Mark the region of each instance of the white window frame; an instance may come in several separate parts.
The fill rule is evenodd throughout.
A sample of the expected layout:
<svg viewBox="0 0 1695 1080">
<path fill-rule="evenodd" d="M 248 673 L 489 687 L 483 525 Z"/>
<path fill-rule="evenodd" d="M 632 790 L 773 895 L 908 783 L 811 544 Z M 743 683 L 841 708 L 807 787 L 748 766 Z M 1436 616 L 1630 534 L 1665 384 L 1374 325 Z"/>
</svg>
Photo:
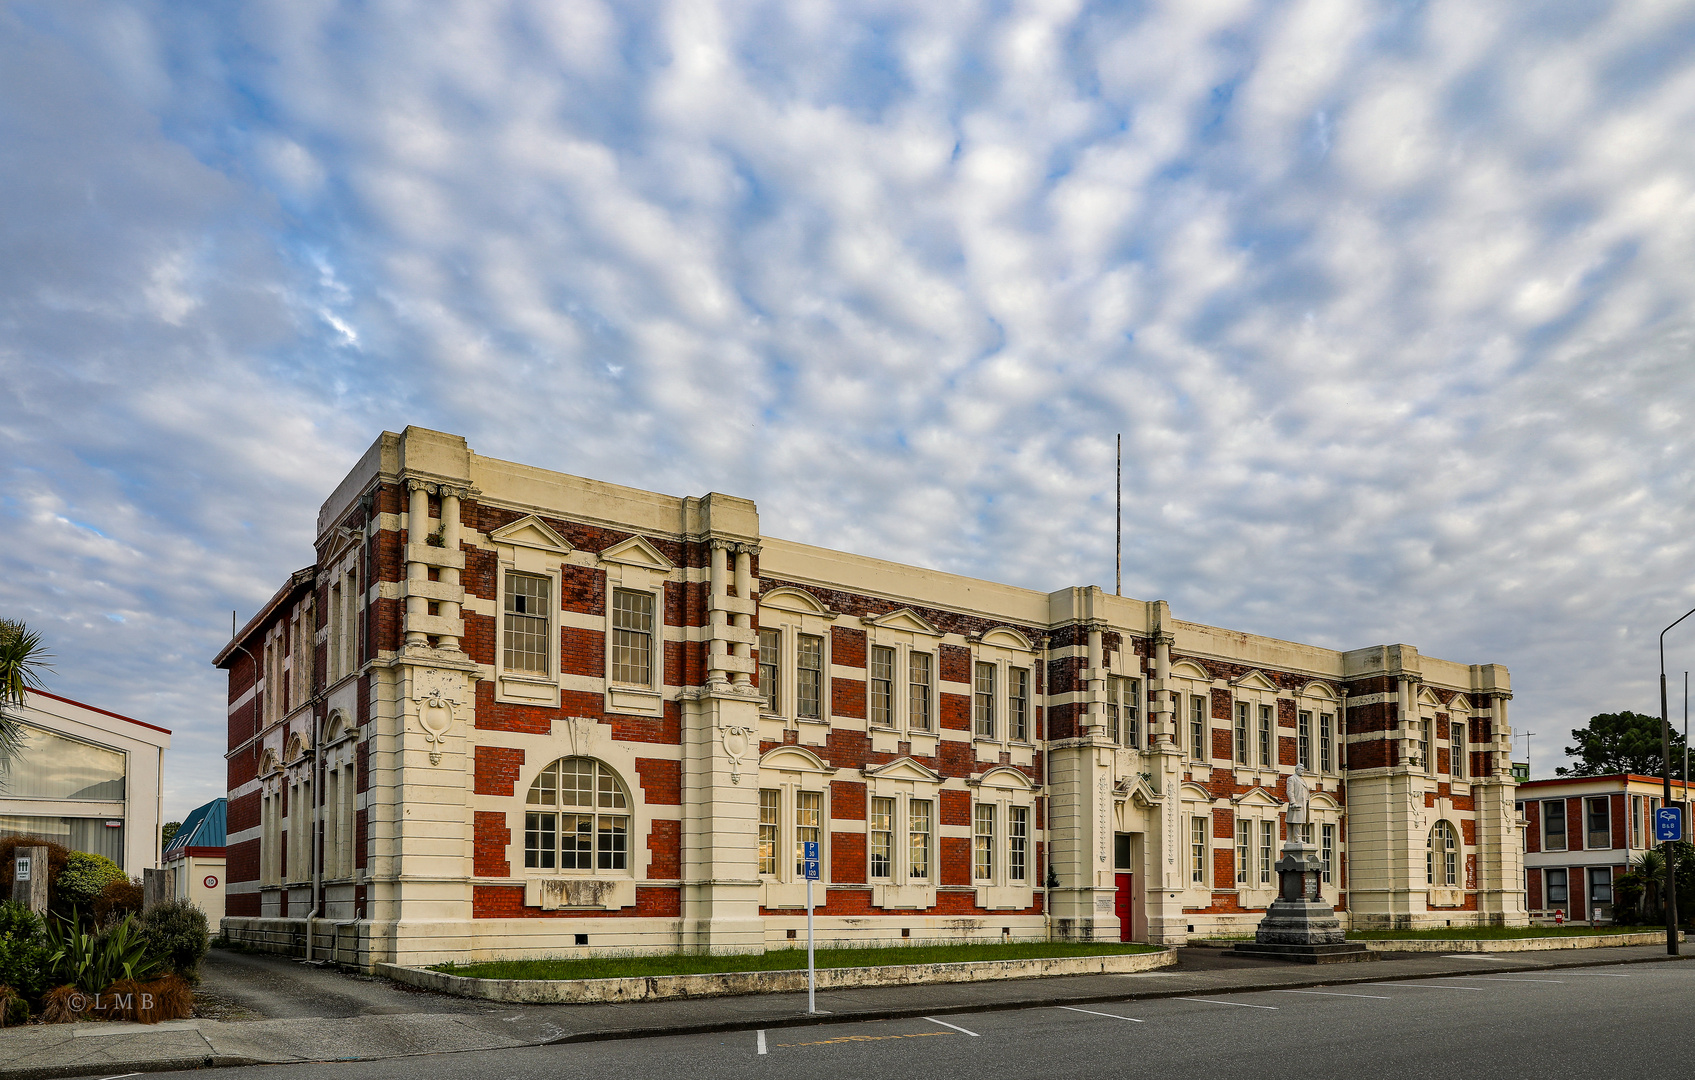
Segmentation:
<svg viewBox="0 0 1695 1080">
<path fill-rule="evenodd" d="M 1203 688 L 1200 692 L 1190 695 L 1190 712 L 1188 724 L 1191 746 L 1191 760 L 1197 763 L 1211 763 L 1211 740 L 1210 689 Z"/>
<path fill-rule="evenodd" d="M 1297 709 L 1296 739 L 1297 743 L 1297 766 L 1313 772 L 1312 756 L 1313 742 L 1313 711 L 1308 709 Z"/>
<path fill-rule="evenodd" d="M 1275 703 L 1257 702 L 1257 725 L 1256 736 L 1260 758 L 1259 767 L 1274 770 L 1278 768 L 1278 742 L 1277 711 Z"/>
<path fill-rule="evenodd" d="M 1250 702 L 1238 699 L 1234 702 L 1233 739 L 1233 763 L 1240 767 L 1250 767 L 1252 755 L 1252 706 Z"/>
<path fill-rule="evenodd" d="M 664 682 L 664 598 L 662 590 L 628 585 L 613 585 L 609 583 L 606 595 L 607 641 L 606 678 L 609 686 L 640 690 L 657 690 Z M 619 594 L 647 597 L 651 606 L 652 625 L 649 634 L 648 680 L 644 682 L 618 679 L 614 677 L 615 636 L 619 631 L 615 624 L 616 612 L 616 600 Z"/>
<path fill-rule="evenodd" d="M 1206 888 L 1210 885 L 1211 839 L 1211 813 L 1192 815 L 1191 820 L 1189 842 L 1189 888 Z"/>
</svg>

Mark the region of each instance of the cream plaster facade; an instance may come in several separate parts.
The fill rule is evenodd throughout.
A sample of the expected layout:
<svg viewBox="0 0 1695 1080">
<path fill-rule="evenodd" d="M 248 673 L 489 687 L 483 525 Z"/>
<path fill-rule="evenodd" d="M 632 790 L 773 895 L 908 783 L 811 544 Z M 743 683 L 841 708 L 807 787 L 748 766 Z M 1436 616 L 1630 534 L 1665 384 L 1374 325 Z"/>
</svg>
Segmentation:
<svg viewBox="0 0 1695 1080">
<path fill-rule="evenodd" d="M 678 499 L 479 456 L 455 436 L 412 428 L 381 437 L 322 507 L 316 562 L 295 575 L 216 659 L 231 672 L 228 934 L 257 944 L 367 965 L 636 948 L 736 951 L 782 946 L 805 922 L 794 845 L 815 835 L 824 850 L 818 928 L 826 940 L 1121 938 L 1159 942 L 1251 928 L 1274 893 L 1261 849 L 1282 843 L 1285 779 L 1300 762 L 1311 773 L 1314 843 L 1323 837 L 1343 918 L 1375 926 L 1524 922 L 1504 667 L 1429 659 L 1406 644 L 1334 651 L 1177 620 L 1165 602 L 1114 597 L 1093 586 L 1038 592 L 765 537 L 753 502 L 720 494 Z M 1453 841 L 1431 864 L 1432 836 Z"/>
</svg>

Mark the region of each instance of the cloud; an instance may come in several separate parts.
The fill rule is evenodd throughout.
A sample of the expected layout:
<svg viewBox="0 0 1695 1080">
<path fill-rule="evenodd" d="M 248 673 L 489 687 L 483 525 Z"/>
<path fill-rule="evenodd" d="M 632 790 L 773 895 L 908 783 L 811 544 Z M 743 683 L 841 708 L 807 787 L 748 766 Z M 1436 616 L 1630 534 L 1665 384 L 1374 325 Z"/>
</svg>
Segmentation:
<svg viewBox="0 0 1695 1080">
<path fill-rule="evenodd" d="M 1653 708 L 1653 634 L 1694 602 L 1689 428 L 1695 225 L 1695 20 L 1678 4 L 1563 8 L 1470 2 L 1022 4 L 392 3 L 355 6 L 12 3 L 0 9 L 0 380 L 2 605 L 43 626 L 60 655 L 57 689 L 176 728 L 182 754 L 168 803 L 180 812 L 221 789 L 222 691 L 208 664 L 232 607 L 248 613 L 307 560 L 316 506 L 377 432 L 415 423 L 463 433 L 480 452 L 675 494 L 725 490 L 757 498 L 769 533 L 1046 589 L 1112 579 L 1112 437 L 1125 433 L 1126 593 L 1170 600 L 1179 617 L 1340 647 L 1407 640 L 1433 656 L 1509 664 L 1540 769 L 1591 712 Z"/>
</svg>

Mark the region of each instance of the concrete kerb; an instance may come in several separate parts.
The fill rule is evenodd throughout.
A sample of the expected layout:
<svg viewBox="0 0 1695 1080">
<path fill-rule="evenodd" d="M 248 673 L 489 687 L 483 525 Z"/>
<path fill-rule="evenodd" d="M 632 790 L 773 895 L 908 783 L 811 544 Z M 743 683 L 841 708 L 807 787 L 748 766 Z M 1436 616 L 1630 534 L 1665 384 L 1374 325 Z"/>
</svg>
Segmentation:
<svg viewBox="0 0 1695 1080">
<path fill-rule="evenodd" d="M 424 968 L 379 963 L 377 973 L 402 984 L 460 996 L 507 1003 L 546 1004 L 629 1003 L 804 991 L 807 987 L 807 972 L 797 969 L 575 980 L 529 980 L 465 977 Z M 997 981 L 1077 975 L 1135 973 L 1177 964 L 1175 948 L 1128 954 L 819 969 L 815 981 L 819 990 Z"/>
</svg>

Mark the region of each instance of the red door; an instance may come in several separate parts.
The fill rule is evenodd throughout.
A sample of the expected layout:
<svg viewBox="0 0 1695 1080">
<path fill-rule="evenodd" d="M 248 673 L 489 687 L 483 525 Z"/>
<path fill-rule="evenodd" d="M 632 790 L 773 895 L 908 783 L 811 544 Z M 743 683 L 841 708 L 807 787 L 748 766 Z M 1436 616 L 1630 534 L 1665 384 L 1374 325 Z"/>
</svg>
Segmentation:
<svg viewBox="0 0 1695 1080">
<path fill-rule="evenodd" d="M 1121 941 L 1128 942 L 1132 940 L 1133 922 L 1132 916 L 1133 874 L 1125 873 L 1117 873 L 1116 880 L 1115 913 L 1120 922 Z"/>
</svg>

